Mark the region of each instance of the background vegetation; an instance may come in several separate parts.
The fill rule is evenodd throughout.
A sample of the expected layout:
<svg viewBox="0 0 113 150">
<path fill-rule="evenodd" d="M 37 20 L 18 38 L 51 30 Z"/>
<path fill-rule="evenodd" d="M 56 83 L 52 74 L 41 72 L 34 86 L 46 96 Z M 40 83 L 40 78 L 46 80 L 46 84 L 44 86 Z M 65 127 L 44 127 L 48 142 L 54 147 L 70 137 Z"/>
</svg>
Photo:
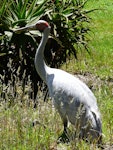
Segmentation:
<svg viewBox="0 0 113 150">
<path fill-rule="evenodd" d="M 38 102 L 37 109 L 33 109 L 34 102 L 33 104 L 31 93 L 32 93 L 31 87 L 32 81 L 29 75 L 26 81 L 24 80 L 25 76 L 24 68 L 19 68 L 16 66 L 16 71 L 12 66 L 19 63 L 20 67 L 24 66 L 30 62 L 25 62 L 24 58 L 28 59 L 25 57 L 24 51 L 25 45 L 21 45 L 21 50 L 18 55 L 18 51 L 15 50 L 20 50 L 20 42 L 18 42 L 23 37 L 33 42 L 27 47 L 28 55 L 31 54 L 32 47 L 37 46 L 35 40 L 31 37 L 31 33 L 27 34 L 22 33 L 19 38 L 11 31 L 18 26 L 23 26 L 27 24 L 31 18 L 18 19 L 15 14 L 9 11 L 12 14 L 5 14 L 4 7 L 8 8 L 10 4 L 4 1 L 4 5 L 2 5 L 0 12 L 1 17 L 0 24 L 1 28 L 0 29 L 1 46 L 0 59 L 0 67 L 4 68 L 6 67 L 11 74 L 10 76 L 11 80 L 7 80 L 7 84 L 3 82 L 0 85 L 1 102 L 0 103 L 0 149 L 6 149 L 4 150 L 14 149 L 18 149 L 27 150 L 36 149 L 40 150 L 45 149 L 51 150 L 60 149 L 72 150 L 73 149 L 88 150 L 92 147 L 88 145 L 82 141 L 74 140 L 68 144 L 61 144 L 57 145 L 56 141 L 58 137 L 62 131 L 62 123 L 58 114 L 54 109 L 50 101 L 44 103 L 43 101 L 44 97 L 43 93 L 39 90 L 37 98 L 38 98 Z M 75 74 L 80 78 L 86 82 L 96 95 L 102 116 L 103 126 L 103 132 L 105 136 L 103 139 L 106 149 L 112 149 L 113 141 L 113 77 L 112 79 L 113 70 L 112 65 L 113 67 L 113 48 L 112 44 L 113 38 L 112 34 L 113 32 L 112 24 L 113 20 L 113 4 L 112 0 L 89 0 L 82 9 L 83 11 L 88 9 L 89 10 L 96 8 L 101 9 L 90 13 L 89 15 L 92 19 L 90 23 L 90 27 L 91 31 L 86 37 L 90 39 L 89 46 L 90 56 L 84 49 L 82 45 L 81 50 L 76 54 L 77 60 L 71 55 L 67 52 L 70 59 L 67 59 L 66 63 L 62 65 L 59 65 L 61 68 L 73 74 Z M 7 73 L 4 69 L 0 69 L 1 73 L 1 80 L 5 82 Z M 40 14 L 38 19 L 42 17 L 43 11 L 46 10 L 44 1 L 40 1 L 42 7 L 38 10 L 43 10 Z M 56 42 L 63 48 L 61 43 L 63 43 L 59 37 L 56 41 L 54 33 L 52 33 L 52 38 Z M 13 17 L 6 20 L 9 23 L 3 22 L 5 17 Z M 28 6 L 26 2 L 26 7 L 30 8 L 30 4 L 34 6 L 30 0 Z M 54 21 L 54 27 L 62 28 L 60 24 L 56 26 Z M 47 17 L 52 26 L 52 21 L 51 17 Z M 36 126 L 32 127 L 33 120 L 36 124 Z M 77 45 L 74 45 L 75 51 L 79 49 L 76 49 Z M 33 66 L 33 55 L 31 61 Z M 3 60 L 8 60 L 6 64 Z M 39 83 L 39 88 L 43 87 Z M 8 56 L 12 56 L 13 53 L 14 57 L 6 57 Z M 34 48 L 32 53 L 35 54 Z M 11 75 L 16 72 L 15 76 Z M 16 85 L 17 86 L 13 86 L 15 81 Z M 97 148 L 93 145 L 93 149 Z M 13 10 L 16 10 L 15 5 Z M 3 31 L 9 31 L 12 33 L 6 32 Z M 15 1 L 19 2 L 19 6 L 21 1 Z M 60 60 L 56 57 L 58 62 Z M 54 64 L 49 64 L 54 66 L 56 63 Z M 61 10 L 60 7 L 57 11 Z M 66 21 L 64 18 L 64 24 Z M 8 26 L 4 26 L 5 23 Z M 12 38 L 13 40 L 12 44 L 11 42 Z M 21 56 L 21 57 L 17 58 L 17 56 Z M 8 58 L 16 58 L 14 59 L 10 59 Z M 25 22 L 23 25 L 23 20 Z M 2 66 L 5 64 L 5 67 Z M 11 81 L 14 79 L 14 82 Z M 30 9 L 34 11 L 34 9 Z M 11 39 L 9 38 L 11 35 Z M 22 74 L 20 75 L 20 71 Z M 86 21 L 85 26 L 86 28 Z M 16 44 L 13 43 L 17 42 Z"/>
<path fill-rule="evenodd" d="M 1 8 L 0 14 L 1 18 L 0 20 L 1 26 L 0 31 L 1 35 L 0 44 L 1 42 L 0 59 L 0 74 L 5 78 L 1 82 L 7 85 L 10 80 L 12 81 L 12 85 L 14 88 L 14 97 L 17 93 L 15 86 L 16 86 L 16 78 L 23 82 L 23 92 L 26 84 L 29 79 L 31 82 L 31 92 L 30 97 L 35 100 L 37 95 L 38 88 L 37 83 L 42 86 L 42 82 L 39 76 L 38 76 L 34 67 L 34 56 L 39 43 L 41 37 L 38 33 L 34 32 L 25 33 L 17 34 L 13 31 L 17 28 L 31 24 L 36 23 L 38 19 L 43 19 L 49 22 L 51 26 L 51 38 L 49 39 L 45 49 L 45 57 L 48 64 L 52 67 L 60 67 L 62 63 L 66 62 L 66 58 L 69 58 L 72 54 L 76 59 L 76 54 L 79 46 L 80 47 L 87 49 L 87 40 L 85 36 L 89 29 L 87 28 L 86 24 L 90 19 L 85 15 L 91 11 L 83 10 L 85 2 L 80 0 L 57 0 L 53 1 L 49 0 L 32 0 L 34 1 L 28 0 L 17 0 L 15 1 L 5 0 Z M 45 92 L 45 87 L 44 90 Z M 4 95 L 5 97 L 5 92 Z"/>
</svg>

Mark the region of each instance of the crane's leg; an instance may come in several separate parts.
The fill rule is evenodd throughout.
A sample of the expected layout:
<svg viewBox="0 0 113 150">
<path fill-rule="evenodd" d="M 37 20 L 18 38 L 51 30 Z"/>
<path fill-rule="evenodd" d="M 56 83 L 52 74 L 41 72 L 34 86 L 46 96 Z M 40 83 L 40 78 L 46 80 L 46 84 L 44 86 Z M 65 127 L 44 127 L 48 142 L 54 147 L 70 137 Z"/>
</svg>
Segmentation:
<svg viewBox="0 0 113 150">
<path fill-rule="evenodd" d="M 63 121 L 64 128 L 64 132 L 67 133 L 67 129 L 68 123 L 67 119 Z"/>
<path fill-rule="evenodd" d="M 61 119 L 63 120 L 64 129 L 62 134 L 59 136 L 57 143 L 68 143 L 69 141 L 67 130 L 68 122 L 67 118 L 63 119 L 65 118 Z"/>
</svg>

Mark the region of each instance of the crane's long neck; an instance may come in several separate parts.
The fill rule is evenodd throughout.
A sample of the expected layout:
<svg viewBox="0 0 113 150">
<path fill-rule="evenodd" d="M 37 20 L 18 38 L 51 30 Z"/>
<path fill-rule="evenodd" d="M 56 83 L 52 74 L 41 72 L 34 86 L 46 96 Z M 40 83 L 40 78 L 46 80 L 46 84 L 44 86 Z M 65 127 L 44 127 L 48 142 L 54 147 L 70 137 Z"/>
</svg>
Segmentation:
<svg viewBox="0 0 113 150">
<path fill-rule="evenodd" d="M 45 64 L 44 57 L 44 52 L 45 46 L 47 42 L 50 31 L 50 28 L 49 27 L 44 30 L 42 38 L 38 48 L 35 55 L 35 67 L 37 72 L 42 79 L 43 80 L 44 80 L 46 84 L 47 69 L 49 67 Z"/>
</svg>

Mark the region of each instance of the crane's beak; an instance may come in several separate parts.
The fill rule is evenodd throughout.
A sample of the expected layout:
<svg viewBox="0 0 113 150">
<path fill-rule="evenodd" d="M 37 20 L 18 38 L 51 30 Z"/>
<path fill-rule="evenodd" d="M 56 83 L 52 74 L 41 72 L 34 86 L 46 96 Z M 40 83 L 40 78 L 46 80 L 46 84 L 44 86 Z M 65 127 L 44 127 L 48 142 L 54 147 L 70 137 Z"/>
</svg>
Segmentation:
<svg viewBox="0 0 113 150">
<path fill-rule="evenodd" d="M 36 28 L 36 26 L 35 25 L 32 25 L 24 27 L 14 30 L 15 33 L 19 34 L 23 32 L 25 32 L 31 30 L 35 30 Z"/>
</svg>

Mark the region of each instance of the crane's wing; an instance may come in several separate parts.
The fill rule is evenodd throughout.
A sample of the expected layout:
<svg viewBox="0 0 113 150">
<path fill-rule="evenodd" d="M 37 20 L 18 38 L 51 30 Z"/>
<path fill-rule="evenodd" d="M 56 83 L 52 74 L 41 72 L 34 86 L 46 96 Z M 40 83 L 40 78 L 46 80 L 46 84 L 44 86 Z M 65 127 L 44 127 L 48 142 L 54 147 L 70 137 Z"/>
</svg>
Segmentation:
<svg viewBox="0 0 113 150">
<path fill-rule="evenodd" d="M 64 71 L 57 69 L 52 69 L 53 73 L 51 73 L 48 77 L 48 86 L 50 94 L 51 97 L 55 96 L 57 94 L 65 93 L 68 98 L 70 96 L 75 98 L 82 103 L 88 105 L 90 107 L 94 107 L 92 106 L 96 107 L 96 99 L 93 93 L 92 92 L 85 83 L 84 83 L 77 78 L 70 74 Z M 59 96 L 64 96 L 62 95 L 61 95 Z"/>
</svg>

